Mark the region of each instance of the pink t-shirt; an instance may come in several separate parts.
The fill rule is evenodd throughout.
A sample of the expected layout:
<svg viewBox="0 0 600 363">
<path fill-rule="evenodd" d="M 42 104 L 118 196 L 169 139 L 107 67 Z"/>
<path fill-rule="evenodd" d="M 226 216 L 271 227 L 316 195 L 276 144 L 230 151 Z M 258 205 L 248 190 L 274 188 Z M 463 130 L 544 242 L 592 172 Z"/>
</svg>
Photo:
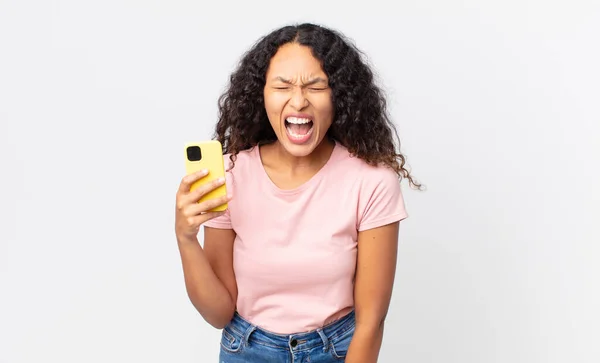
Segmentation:
<svg viewBox="0 0 600 363">
<path fill-rule="evenodd" d="M 306 183 L 292 190 L 281 190 L 271 181 L 262 164 L 258 146 L 238 153 L 234 168 L 227 174 L 227 186 L 234 195 L 226 214 L 204 224 L 209 227 L 234 230 L 237 236 L 234 243 L 233 262 L 238 289 L 237 310 L 242 317 L 261 328 L 275 333 L 288 334 L 313 330 L 338 318 L 353 308 L 353 283 L 356 265 L 358 232 L 398 221 L 407 217 L 399 179 L 390 168 L 370 166 L 360 159 L 351 156 L 346 148 L 336 143 L 333 153 L 323 168 Z M 230 166 L 229 155 L 225 155 L 226 167 Z"/>
</svg>

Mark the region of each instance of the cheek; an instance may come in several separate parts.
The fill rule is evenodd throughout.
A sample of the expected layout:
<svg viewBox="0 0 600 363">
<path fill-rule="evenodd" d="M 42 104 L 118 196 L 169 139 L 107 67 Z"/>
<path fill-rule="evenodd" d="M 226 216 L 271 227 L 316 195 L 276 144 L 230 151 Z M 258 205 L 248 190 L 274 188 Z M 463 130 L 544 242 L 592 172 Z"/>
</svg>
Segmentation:
<svg viewBox="0 0 600 363">
<path fill-rule="evenodd" d="M 267 94 L 264 99 L 265 108 L 268 114 L 271 115 L 281 114 L 286 103 L 286 97 L 281 94 Z"/>
<path fill-rule="evenodd" d="M 328 126 L 332 122 L 333 114 L 333 105 L 331 99 L 329 95 L 318 95 L 320 96 L 313 99 L 312 104 L 319 117 L 324 125 L 324 126 Z"/>
<path fill-rule="evenodd" d="M 285 105 L 285 101 L 282 101 L 278 95 L 266 95 L 265 93 L 264 102 L 265 110 L 267 114 L 267 117 L 271 126 L 275 132 L 280 132 L 281 127 L 281 123 L 280 121 L 283 110 L 283 105 Z"/>
</svg>

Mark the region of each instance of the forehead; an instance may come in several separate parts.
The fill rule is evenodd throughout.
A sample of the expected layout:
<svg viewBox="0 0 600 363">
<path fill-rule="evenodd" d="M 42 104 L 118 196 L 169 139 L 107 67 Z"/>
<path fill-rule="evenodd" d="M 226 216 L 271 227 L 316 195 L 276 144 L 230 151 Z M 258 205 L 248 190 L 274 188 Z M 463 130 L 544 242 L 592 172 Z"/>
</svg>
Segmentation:
<svg viewBox="0 0 600 363">
<path fill-rule="evenodd" d="M 271 60 L 267 74 L 270 76 L 276 76 L 295 77 L 299 76 L 304 77 L 313 77 L 317 76 L 325 78 L 325 74 L 322 69 L 320 61 L 313 56 L 310 48 L 294 43 L 282 45 Z"/>
</svg>

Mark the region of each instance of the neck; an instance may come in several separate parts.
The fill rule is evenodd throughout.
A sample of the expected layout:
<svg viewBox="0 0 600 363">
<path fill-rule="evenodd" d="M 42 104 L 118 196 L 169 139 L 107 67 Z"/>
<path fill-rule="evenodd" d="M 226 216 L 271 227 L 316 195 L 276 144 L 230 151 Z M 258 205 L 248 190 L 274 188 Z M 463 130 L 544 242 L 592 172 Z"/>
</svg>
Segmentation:
<svg viewBox="0 0 600 363">
<path fill-rule="evenodd" d="M 273 156 L 282 167 L 293 173 L 297 171 L 311 171 L 320 169 L 329 159 L 334 148 L 335 143 L 325 137 L 311 154 L 303 157 L 299 157 L 289 154 L 281 144 L 277 140 L 273 145 Z"/>
</svg>

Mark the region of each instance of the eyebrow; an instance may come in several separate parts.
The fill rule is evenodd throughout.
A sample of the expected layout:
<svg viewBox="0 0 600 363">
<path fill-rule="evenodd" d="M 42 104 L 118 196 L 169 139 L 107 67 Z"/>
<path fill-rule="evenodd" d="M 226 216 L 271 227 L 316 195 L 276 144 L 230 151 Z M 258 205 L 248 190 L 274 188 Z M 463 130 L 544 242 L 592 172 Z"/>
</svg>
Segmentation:
<svg viewBox="0 0 600 363">
<path fill-rule="evenodd" d="M 303 86 L 307 86 L 322 82 L 324 83 L 328 83 L 327 82 L 324 78 L 318 77 L 316 77 L 304 83 L 303 82 Z M 287 84 L 293 84 L 293 82 L 291 80 L 283 78 L 284 77 L 278 76 L 273 79 L 275 81 L 280 81 Z"/>
</svg>

